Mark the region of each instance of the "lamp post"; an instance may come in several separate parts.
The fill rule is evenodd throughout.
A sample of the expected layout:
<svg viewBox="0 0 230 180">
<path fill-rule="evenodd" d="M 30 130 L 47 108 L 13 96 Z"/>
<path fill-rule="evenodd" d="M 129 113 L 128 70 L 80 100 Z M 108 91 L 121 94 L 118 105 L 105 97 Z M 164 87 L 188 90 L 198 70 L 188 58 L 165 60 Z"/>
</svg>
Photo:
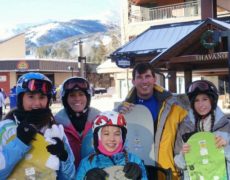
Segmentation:
<svg viewBox="0 0 230 180">
<path fill-rule="evenodd" d="M 81 38 L 78 43 L 79 43 L 79 53 L 78 62 L 80 62 L 81 68 L 80 69 L 80 73 L 81 77 L 84 77 L 85 79 L 86 75 L 85 69 L 86 61 L 86 57 L 83 57 L 82 43 L 83 43 L 81 40 Z"/>
<path fill-rule="evenodd" d="M 78 58 L 78 62 L 82 63 L 81 64 L 81 68 L 80 71 L 81 73 L 80 72 L 81 77 L 84 77 L 85 79 L 86 75 L 85 69 L 86 61 L 86 57 L 79 56 Z"/>
<path fill-rule="evenodd" d="M 71 72 L 71 76 L 73 77 L 73 72 L 74 68 L 72 66 L 68 66 L 68 70 L 72 71 Z"/>
</svg>

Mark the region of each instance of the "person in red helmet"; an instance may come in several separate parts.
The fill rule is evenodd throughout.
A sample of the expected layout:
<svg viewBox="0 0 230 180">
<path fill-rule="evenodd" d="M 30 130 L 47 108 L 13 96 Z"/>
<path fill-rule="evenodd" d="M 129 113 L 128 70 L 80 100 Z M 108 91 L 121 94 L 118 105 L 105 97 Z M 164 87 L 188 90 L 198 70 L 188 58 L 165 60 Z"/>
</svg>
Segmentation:
<svg viewBox="0 0 230 180">
<path fill-rule="evenodd" d="M 130 179 L 137 180 L 147 180 L 146 171 L 142 160 L 137 156 L 133 154 L 127 152 L 124 147 L 127 132 L 126 121 L 123 114 L 113 111 L 105 111 L 100 114 L 93 122 L 93 130 L 94 146 L 95 152 L 82 160 L 80 165 L 77 171 L 77 175 L 76 180 L 105 180 L 108 175 L 104 169 L 113 166 L 124 166 L 123 171 L 126 177 Z"/>
<path fill-rule="evenodd" d="M 208 132 L 213 132 L 215 135 L 215 141 L 217 148 L 223 147 L 225 151 L 225 155 L 227 160 L 227 165 L 230 158 L 229 144 L 230 126 L 229 115 L 225 115 L 220 109 L 217 105 L 218 99 L 218 92 L 216 86 L 212 82 L 205 80 L 198 80 L 191 83 L 187 88 L 186 93 L 189 99 L 190 103 L 191 109 L 189 113 L 190 118 L 186 120 L 180 125 L 178 129 L 174 152 L 175 154 L 174 160 L 177 167 L 182 170 L 184 175 L 184 179 L 189 178 L 188 173 L 186 169 L 186 164 L 184 158 L 184 154 L 189 152 L 190 146 L 186 143 L 189 137 L 194 133 L 203 131 Z"/>
</svg>

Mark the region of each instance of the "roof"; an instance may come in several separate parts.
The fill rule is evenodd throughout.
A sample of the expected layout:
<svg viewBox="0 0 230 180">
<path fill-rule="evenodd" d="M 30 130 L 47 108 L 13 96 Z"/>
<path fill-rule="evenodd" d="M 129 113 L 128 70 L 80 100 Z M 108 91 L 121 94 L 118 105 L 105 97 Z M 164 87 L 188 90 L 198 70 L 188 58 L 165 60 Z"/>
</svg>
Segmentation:
<svg viewBox="0 0 230 180">
<path fill-rule="evenodd" d="M 23 35 L 25 35 L 25 33 L 20 33 L 18 34 L 13 36 L 7 37 L 9 36 L 5 37 L 1 37 L 0 40 L 0 44 L 4 43 L 10 40 L 20 36 Z"/>
<path fill-rule="evenodd" d="M 69 66 L 73 67 L 74 68 L 73 71 L 78 73 L 79 69 L 76 61 L 71 60 L 67 61 L 54 60 L 48 59 L 5 59 L 6 60 L 2 59 L 0 61 L 0 71 L 2 72 L 17 71 L 29 71 L 27 70 L 34 71 L 41 71 L 60 72 L 69 72 L 68 67 Z"/>
<path fill-rule="evenodd" d="M 97 72 L 97 73 L 101 74 L 102 73 L 111 73 L 120 72 L 124 72 L 125 70 L 121 68 L 117 67 L 117 65 L 113 62 L 111 62 L 111 59 L 109 59 L 107 60 L 101 64 L 96 68 Z"/>
<path fill-rule="evenodd" d="M 188 34 L 196 28 L 198 27 L 201 22 L 199 21 L 192 21 L 194 22 L 181 23 L 169 24 L 156 26 L 152 26 L 148 29 L 126 44 L 111 54 L 111 57 L 113 57 L 130 54 L 137 55 L 141 54 L 142 55 L 144 54 L 159 53 L 169 48 L 179 41 Z"/>
<path fill-rule="evenodd" d="M 150 62 L 151 62 L 151 64 L 155 63 L 159 61 L 169 53 L 173 49 L 177 49 L 176 53 L 177 52 L 179 54 L 181 49 L 183 52 L 182 48 L 179 49 L 178 47 L 182 47 L 182 45 L 181 44 L 187 40 L 185 39 L 192 38 L 194 39 L 194 35 L 196 32 L 197 31 L 208 24 L 211 24 L 216 26 L 222 29 L 223 31 L 230 30 L 230 22 L 229 20 L 225 22 L 218 20 L 210 18 L 209 18 L 204 21 L 200 21 L 200 24 L 194 29 L 186 35 L 183 38 L 176 42 L 171 46 L 166 49 L 153 58 Z"/>
</svg>

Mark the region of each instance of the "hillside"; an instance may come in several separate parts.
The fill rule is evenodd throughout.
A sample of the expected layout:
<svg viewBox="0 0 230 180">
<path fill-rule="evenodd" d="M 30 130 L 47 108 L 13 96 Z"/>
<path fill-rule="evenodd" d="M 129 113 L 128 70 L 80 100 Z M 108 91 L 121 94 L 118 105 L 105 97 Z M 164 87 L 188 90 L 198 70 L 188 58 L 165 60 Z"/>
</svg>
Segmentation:
<svg viewBox="0 0 230 180">
<path fill-rule="evenodd" d="M 79 56 L 79 42 L 81 39 L 83 50 L 83 55 L 88 57 L 86 61 L 92 61 L 96 63 L 100 63 L 102 61 L 114 50 L 120 46 L 120 30 L 117 25 L 108 23 L 106 24 L 96 20 L 72 20 L 67 22 L 52 22 L 46 23 L 28 28 L 25 33 L 26 35 L 26 43 L 27 55 L 42 58 L 62 58 L 73 59 Z"/>
</svg>

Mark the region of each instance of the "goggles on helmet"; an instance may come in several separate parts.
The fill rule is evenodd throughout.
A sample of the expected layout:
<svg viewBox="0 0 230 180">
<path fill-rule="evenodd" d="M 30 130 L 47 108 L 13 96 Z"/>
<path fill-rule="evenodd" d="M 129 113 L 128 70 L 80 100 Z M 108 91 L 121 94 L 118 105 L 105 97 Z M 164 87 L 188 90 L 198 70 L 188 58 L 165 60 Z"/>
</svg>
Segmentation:
<svg viewBox="0 0 230 180">
<path fill-rule="evenodd" d="M 52 90 L 52 86 L 50 82 L 42 80 L 35 79 L 31 79 L 31 80 L 24 82 L 23 81 L 22 88 L 23 88 L 27 89 L 32 92 L 39 91 L 44 94 L 47 95 L 47 94 L 51 94 Z"/>
<path fill-rule="evenodd" d="M 215 86 L 210 82 L 208 82 L 203 80 L 199 80 L 194 82 L 188 87 L 187 92 L 188 93 L 192 93 L 197 90 L 202 91 L 202 92 L 205 91 L 213 91 L 217 92 L 217 90 Z"/>
<path fill-rule="evenodd" d="M 94 119 L 93 125 L 92 127 L 93 131 L 97 128 L 99 128 L 105 126 L 117 126 L 121 128 L 125 128 L 126 130 L 126 121 L 124 115 L 120 113 L 113 111 L 104 111 L 106 112 L 102 112 L 100 115 L 99 114 L 95 120 Z"/>
<path fill-rule="evenodd" d="M 74 79 L 69 79 L 68 81 L 64 83 L 63 89 L 66 90 L 71 90 L 75 88 L 78 88 L 82 90 L 86 90 L 86 92 L 89 88 L 89 84 L 84 79 L 80 79 L 80 78 L 76 80 L 77 79 L 72 78 Z"/>
</svg>

